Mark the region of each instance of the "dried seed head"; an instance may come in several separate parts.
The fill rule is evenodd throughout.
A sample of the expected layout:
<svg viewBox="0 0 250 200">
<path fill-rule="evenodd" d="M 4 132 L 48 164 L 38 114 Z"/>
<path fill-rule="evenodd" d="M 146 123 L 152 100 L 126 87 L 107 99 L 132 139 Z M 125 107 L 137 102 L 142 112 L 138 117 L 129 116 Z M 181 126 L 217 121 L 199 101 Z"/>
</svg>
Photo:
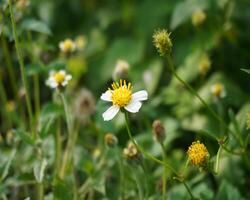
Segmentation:
<svg viewBox="0 0 250 200">
<path fill-rule="evenodd" d="M 171 53 L 172 49 L 172 43 L 170 37 L 170 33 L 166 32 L 168 31 L 164 29 L 160 30 L 157 30 L 153 35 L 153 43 L 160 55 L 163 56 Z"/>
<path fill-rule="evenodd" d="M 117 138 L 114 134 L 108 133 L 106 134 L 104 140 L 105 138 L 105 143 L 108 147 L 112 148 L 116 146 L 118 142 Z"/>
<path fill-rule="evenodd" d="M 123 153 L 124 158 L 128 161 L 131 162 L 136 163 L 140 163 L 142 160 L 142 156 L 138 149 L 137 148 L 134 144 L 130 142 L 127 146 L 127 148 L 124 148 Z"/>
<path fill-rule="evenodd" d="M 165 129 L 161 121 L 159 120 L 155 120 L 153 123 L 152 128 L 153 126 L 153 136 L 156 141 L 162 143 L 164 141 L 165 137 Z"/>
</svg>

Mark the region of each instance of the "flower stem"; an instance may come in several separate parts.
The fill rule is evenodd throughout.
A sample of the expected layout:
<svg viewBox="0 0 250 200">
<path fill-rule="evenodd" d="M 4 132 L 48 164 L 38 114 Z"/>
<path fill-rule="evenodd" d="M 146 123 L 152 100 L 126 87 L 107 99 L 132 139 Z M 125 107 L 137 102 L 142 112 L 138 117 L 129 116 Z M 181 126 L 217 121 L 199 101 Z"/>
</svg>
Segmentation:
<svg viewBox="0 0 250 200">
<path fill-rule="evenodd" d="M 57 128 L 55 136 L 55 174 L 58 174 L 59 170 L 60 172 L 61 156 L 61 127 L 60 129 L 61 122 L 60 124 L 60 119 L 58 119 L 57 126 Z"/>
<path fill-rule="evenodd" d="M 220 146 L 217 153 L 216 158 L 215 170 L 214 170 L 217 175 L 218 173 L 219 163 L 219 159 L 221 154 L 222 146 Z"/>
<path fill-rule="evenodd" d="M 140 152 L 141 152 L 148 158 L 155 162 L 164 166 L 172 171 L 175 175 L 177 180 L 184 184 L 185 188 L 187 189 L 189 194 L 192 199 L 195 199 L 194 196 L 188 186 L 183 178 L 179 176 L 179 175 L 175 169 L 174 171 L 174 168 L 166 162 L 164 162 L 158 159 L 152 155 L 143 150 L 137 143 L 133 137 L 132 136 L 129 126 L 128 114 L 126 111 L 124 112 L 125 116 L 126 128 L 130 139 Z"/>
<path fill-rule="evenodd" d="M 166 198 L 166 192 L 167 180 L 167 176 L 166 178 L 167 174 L 167 169 L 164 165 L 163 175 L 162 182 L 162 199 L 165 200 Z M 162 152 L 162 155 L 164 163 L 168 162 L 166 160 L 166 156 L 164 146 L 162 142 L 160 144 Z"/>
<path fill-rule="evenodd" d="M 37 186 L 38 188 L 37 187 L 38 192 L 37 197 L 38 195 L 38 200 L 44 200 L 44 189 L 42 181 L 40 184 L 39 182 Z"/>
<path fill-rule="evenodd" d="M 177 74 L 175 70 L 173 65 L 172 60 L 170 57 L 170 55 L 167 55 L 167 63 L 172 73 L 175 77 L 178 80 L 195 96 L 199 99 L 199 100 L 207 109 L 223 126 L 227 130 L 232 133 L 232 132 L 228 127 L 222 118 L 218 115 L 217 114 L 206 102 L 190 85 Z"/>
<path fill-rule="evenodd" d="M 9 5 L 9 8 L 11 21 L 12 25 L 13 33 L 15 44 L 17 54 L 20 67 L 21 76 L 22 82 L 24 86 L 26 103 L 28 111 L 30 127 L 32 134 L 33 138 L 36 138 L 36 134 L 35 127 L 33 123 L 33 118 L 31 102 L 29 92 L 28 84 L 25 70 L 23 57 L 21 51 L 19 44 L 19 42 L 16 29 L 16 25 L 14 17 L 12 5 L 11 0 L 8 1 Z"/>
</svg>

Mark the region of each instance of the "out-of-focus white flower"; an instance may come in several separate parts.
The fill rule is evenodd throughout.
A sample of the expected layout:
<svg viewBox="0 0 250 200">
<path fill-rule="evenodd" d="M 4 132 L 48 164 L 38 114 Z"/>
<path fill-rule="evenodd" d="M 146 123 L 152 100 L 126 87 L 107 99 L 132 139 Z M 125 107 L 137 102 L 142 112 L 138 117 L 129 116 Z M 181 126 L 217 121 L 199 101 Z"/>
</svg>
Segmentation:
<svg viewBox="0 0 250 200">
<path fill-rule="evenodd" d="M 117 60 L 114 71 L 113 72 L 113 79 L 115 80 L 119 79 L 118 80 L 121 78 L 125 78 L 125 77 L 127 74 L 130 67 L 129 63 L 125 60 L 120 59 L 118 60 Z"/>
<path fill-rule="evenodd" d="M 75 51 L 76 49 L 76 45 L 74 41 L 70 39 L 65 39 L 65 40 L 60 42 L 59 45 L 60 50 L 64 53 L 71 53 Z"/>
<path fill-rule="evenodd" d="M 226 96 L 226 92 L 224 87 L 225 86 L 220 83 L 215 83 L 217 84 L 213 84 L 211 88 L 211 93 L 217 98 L 224 98 Z"/>
<path fill-rule="evenodd" d="M 46 86 L 47 85 L 52 88 L 63 87 L 65 87 L 72 78 L 72 76 L 68 74 L 66 74 L 65 70 L 61 70 L 57 72 L 55 71 L 51 71 L 49 75 L 49 77 L 46 82 Z"/>
<path fill-rule="evenodd" d="M 81 35 L 82 36 L 77 36 L 75 40 L 76 48 L 79 50 L 83 50 L 86 46 L 87 42 L 87 38 L 85 36 Z"/>
<path fill-rule="evenodd" d="M 103 114 L 104 121 L 108 121 L 114 118 L 121 108 L 123 108 L 128 111 L 132 113 L 134 113 L 138 112 L 142 105 L 141 101 L 144 101 L 148 99 L 148 95 L 147 91 L 143 90 L 137 92 L 132 94 L 132 87 L 131 82 L 127 84 L 125 80 L 120 80 L 120 83 L 114 82 L 112 85 L 112 89 L 107 90 L 106 92 L 101 95 L 101 99 L 105 101 L 112 102 L 113 104 L 110 108 L 106 110 Z"/>
</svg>

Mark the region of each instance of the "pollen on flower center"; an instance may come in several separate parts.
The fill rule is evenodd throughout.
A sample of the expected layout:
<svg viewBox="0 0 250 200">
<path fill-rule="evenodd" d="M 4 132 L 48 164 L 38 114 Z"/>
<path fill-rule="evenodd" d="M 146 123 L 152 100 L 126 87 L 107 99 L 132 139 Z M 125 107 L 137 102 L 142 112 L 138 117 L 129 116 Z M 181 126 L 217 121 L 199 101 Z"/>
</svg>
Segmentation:
<svg viewBox="0 0 250 200">
<path fill-rule="evenodd" d="M 65 79 L 65 74 L 60 72 L 57 72 L 54 76 L 55 79 L 58 84 L 62 83 Z"/>
<path fill-rule="evenodd" d="M 112 85 L 112 89 L 110 89 L 110 90 L 112 94 L 112 99 L 113 105 L 116 105 L 120 107 L 124 107 L 124 106 L 128 105 L 131 100 L 132 96 L 132 87 L 131 83 L 129 83 L 127 84 L 125 80 L 120 80 L 120 83 L 115 83 L 115 81 Z"/>
<path fill-rule="evenodd" d="M 201 141 L 195 141 L 197 142 L 193 142 L 191 146 L 188 149 L 187 153 L 190 160 L 194 165 L 201 165 L 205 160 L 209 153 L 208 152 L 206 146 L 202 143 L 199 142 Z"/>
</svg>

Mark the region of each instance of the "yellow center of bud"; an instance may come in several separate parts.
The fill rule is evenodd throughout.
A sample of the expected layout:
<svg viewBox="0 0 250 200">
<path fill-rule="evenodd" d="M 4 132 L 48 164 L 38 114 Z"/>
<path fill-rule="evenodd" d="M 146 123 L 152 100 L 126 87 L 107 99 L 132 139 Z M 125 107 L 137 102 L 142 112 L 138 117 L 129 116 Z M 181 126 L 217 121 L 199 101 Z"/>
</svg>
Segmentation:
<svg viewBox="0 0 250 200">
<path fill-rule="evenodd" d="M 203 164 L 206 159 L 207 155 L 208 157 L 208 153 L 207 149 L 203 143 L 200 143 L 200 141 L 195 141 L 197 142 L 193 142 L 191 146 L 189 148 L 187 152 L 189 159 L 194 165 L 198 165 Z"/>
<path fill-rule="evenodd" d="M 115 83 L 115 81 L 112 85 L 112 91 L 110 88 L 112 95 L 112 99 L 113 105 L 116 105 L 120 107 L 124 107 L 124 106 L 128 105 L 131 100 L 132 96 L 132 87 L 131 83 L 129 83 L 127 84 L 125 80 L 120 80 L 120 83 Z"/>
</svg>

